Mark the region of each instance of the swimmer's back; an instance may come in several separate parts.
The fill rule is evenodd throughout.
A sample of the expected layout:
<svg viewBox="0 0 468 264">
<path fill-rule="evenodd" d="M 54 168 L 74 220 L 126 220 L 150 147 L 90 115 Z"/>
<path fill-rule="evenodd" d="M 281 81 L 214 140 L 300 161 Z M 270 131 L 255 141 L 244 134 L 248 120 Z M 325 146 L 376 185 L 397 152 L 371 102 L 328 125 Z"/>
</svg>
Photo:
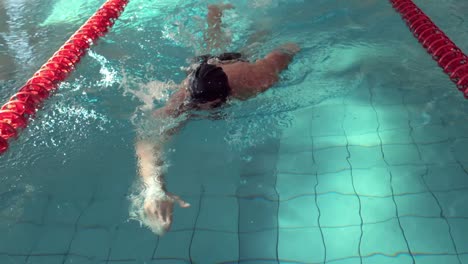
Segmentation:
<svg viewBox="0 0 468 264">
<path fill-rule="evenodd" d="M 228 78 L 229 84 L 231 88 L 231 96 L 235 98 L 243 100 L 256 95 L 266 90 L 275 84 L 279 79 L 279 73 L 286 68 L 293 58 L 294 54 L 298 52 L 299 49 L 296 44 L 295 46 L 285 46 L 286 48 L 273 51 L 262 59 L 258 60 L 254 63 L 240 61 L 230 64 L 222 64 L 218 66 L 222 67 Z"/>
</svg>

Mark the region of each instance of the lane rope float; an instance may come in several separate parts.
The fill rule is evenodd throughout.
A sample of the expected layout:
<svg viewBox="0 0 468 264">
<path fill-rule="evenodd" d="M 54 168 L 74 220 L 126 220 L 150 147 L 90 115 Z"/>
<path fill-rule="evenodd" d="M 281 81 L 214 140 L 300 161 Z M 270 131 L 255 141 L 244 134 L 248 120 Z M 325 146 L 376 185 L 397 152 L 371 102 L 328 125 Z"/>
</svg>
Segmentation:
<svg viewBox="0 0 468 264">
<path fill-rule="evenodd" d="M 390 0 L 394 9 L 401 14 L 402 17 L 413 34 L 421 44 L 449 77 L 456 85 L 459 90 L 464 94 L 464 97 L 468 99 L 468 58 L 461 50 L 442 30 L 438 28 L 424 12 L 411 0 Z"/>
<path fill-rule="evenodd" d="M 19 131 L 26 127 L 30 119 L 45 100 L 53 94 L 57 89 L 60 83 L 65 80 L 79 62 L 93 43 L 106 34 L 123 11 L 129 0 L 108 0 L 77 30 L 39 70 L 20 88 L 18 92 L 11 97 L 0 109 L 0 154 L 6 152 L 9 147 L 8 141 L 13 138 L 17 138 Z"/>
</svg>

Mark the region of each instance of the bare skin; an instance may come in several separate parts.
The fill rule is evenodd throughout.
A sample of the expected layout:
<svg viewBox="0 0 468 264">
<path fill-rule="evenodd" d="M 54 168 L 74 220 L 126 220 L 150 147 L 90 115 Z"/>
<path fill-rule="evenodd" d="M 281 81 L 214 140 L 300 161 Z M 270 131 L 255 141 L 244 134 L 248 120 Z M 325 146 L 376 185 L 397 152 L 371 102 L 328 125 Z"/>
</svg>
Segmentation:
<svg viewBox="0 0 468 264">
<path fill-rule="evenodd" d="M 173 133 L 177 132 L 177 128 L 175 131 L 167 131 L 158 142 L 141 139 L 136 142 L 136 152 L 138 159 L 140 177 L 147 188 L 144 205 L 144 211 L 149 219 L 159 224 L 164 232 L 169 230 L 172 223 L 174 202 L 184 209 L 191 205 L 184 201 L 178 196 L 167 191 L 162 170 L 163 160 L 161 156 L 163 146 Z M 263 58 L 252 63 L 238 61 L 226 64 L 216 64 L 226 73 L 231 91 L 230 99 L 245 100 L 265 91 L 274 85 L 279 79 L 279 75 L 289 64 L 300 49 L 295 43 L 289 43 L 281 46 L 271 52 Z M 220 39 L 223 10 L 234 8 L 229 4 L 222 5 L 210 5 L 207 19 L 208 27 L 205 37 L 208 47 L 214 48 L 218 47 L 223 43 Z M 182 112 L 191 110 L 183 107 L 190 95 L 187 89 L 188 78 L 181 83 L 180 88 L 169 100 L 166 106 L 154 112 L 155 117 L 159 118 L 178 117 Z M 210 109 L 212 105 L 220 102 L 218 100 L 197 105 L 197 109 Z M 179 128 L 183 125 L 181 121 Z"/>
</svg>

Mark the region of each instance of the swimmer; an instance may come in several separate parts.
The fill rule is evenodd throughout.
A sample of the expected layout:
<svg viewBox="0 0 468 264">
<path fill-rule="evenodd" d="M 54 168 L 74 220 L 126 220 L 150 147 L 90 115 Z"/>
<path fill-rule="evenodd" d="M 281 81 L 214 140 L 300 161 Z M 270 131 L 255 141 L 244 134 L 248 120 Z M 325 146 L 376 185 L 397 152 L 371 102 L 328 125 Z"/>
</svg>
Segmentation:
<svg viewBox="0 0 468 264">
<path fill-rule="evenodd" d="M 279 79 L 279 75 L 291 62 L 294 56 L 300 49 L 295 43 L 287 43 L 272 51 L 263 58 L 253 62 L 246 61 L 240 53 L 225 53 L 218 55 L 205 55 L 195 58 L 194 63 L 189 69 L 187 78 L 180 84 L 180 88 L 173 94 L 166 105 L 154 112 L 155 118 L 175 118 L 194 110 L 208 110 L 221 107 L 229 100 L 245 100 L 265 91 L 274 85 Z M 165 187 L 162 153 L 163 144 L 182 126 L 182 121 L 178 128 L 167 131 L 158 142 L 142 139 L 138 139 L 135 145 L 141 179 L 145 187 L 143 210 L 144 214 L 144 223 L 151 227 L 155 233 L 162 234 L 169 230 L 172 223 L 173 207 L 176 202 L 182 209 L 191 206 L 178 196 L 167 191 Z M 223 11 L 234 8 L 232 4 L 222 4 L 218 5 L 209 5 L 207 20 L 208 27 L 204 37 L 208 48 L 215 49 L 221 47 L 223 43 L 222 37 L 222 21 Z"/>
</svg>

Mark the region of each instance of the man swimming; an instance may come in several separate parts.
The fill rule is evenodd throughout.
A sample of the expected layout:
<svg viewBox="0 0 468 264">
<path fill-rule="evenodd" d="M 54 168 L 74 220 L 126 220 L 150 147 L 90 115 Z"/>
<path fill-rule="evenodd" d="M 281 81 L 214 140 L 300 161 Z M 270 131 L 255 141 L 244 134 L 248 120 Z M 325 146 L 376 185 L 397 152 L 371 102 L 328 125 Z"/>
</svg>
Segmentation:
<svg viewBox="0 0 468 264">
<path fill-rule="evenodd" d="M 154 116 L 158 118 L 178 117 L 192 110 L 207 110 L 220 107 L 229 100 L 245 100 L 265 91 L 274 85 L 279 79 L 279 75 L 290 63 L 295 55 L 300 49 L 295 43 L 289 43 L 281 46 L 269 53 L 265 57 L 254 62 L 250 62 L 242 58 L 242 53 L 224 53 L 218 56 L 206 55 L 197 57 L 194 64 L 189 68 L 187 78 L 182 82 L 178 91 L 173 94 L 164 107 L 154 112 Z M 170 229 L 172 221 L 173 208 L 176 201 L 182 209 L 191 206 L 178 196 L 166 191 L 164 178 L 162 152 L 163 145 L 174 131 L 166 131 L 157 142 L 143 138 L 136 141 L 136 151 L 141 179 L 145 187 L 144 194 L 143 222 L 151 228 L 156 234 L 162 234 Z M 208 27 L 205 37 L 208 48 L 213 49 L 222 47 L 222 19 L 223 11 L 234 7 L 229 4 L 209 5 L 207 20 Z"/>
</svg>

